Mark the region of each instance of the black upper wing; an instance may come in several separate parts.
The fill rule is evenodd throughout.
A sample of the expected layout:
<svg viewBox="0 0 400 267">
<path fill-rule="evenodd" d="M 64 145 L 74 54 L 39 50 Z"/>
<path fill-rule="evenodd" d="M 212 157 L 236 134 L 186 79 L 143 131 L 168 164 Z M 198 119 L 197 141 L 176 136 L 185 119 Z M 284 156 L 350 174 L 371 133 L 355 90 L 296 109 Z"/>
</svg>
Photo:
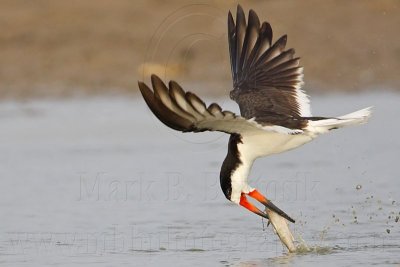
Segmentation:
<svg viewBox="0 0 400 267">
<path fill-rule="evenodd" d="M 261 23 L 255 11 L 250 10 L 247 24 L 243 9 L 238 4 L 235 22 L 230 11 L 228 15 L 228 36 L 233 84 L 234 89 L 230 93 L 231 98 L 238 103 L 243 117 L 248 118 L 254 118 L 258 122 L 264 125 L 278 125 L 293 129 L 301 129 L 305 127 L 306 121 L 300 117 L 311 117 L 308 97 L 301 89 L 303 82 L 303 69 L 299 65 L 299 58 L 294 57 L 294 49 L 285 50 L 287 39 L 285 34 L 272 45 L 272 30 L 270 24 L 266 22 Z"/>
<path fill-rule="evenodd" d="M 178 131 L 187 132 L 218 131 L 228 133 L 235 133 L 242 134 L 247 132 L 262 131 L 269 131 L 282 132 L 288 134 L 298 133 L 285 128 L 280 129 L 268 128 L 264 129 L 263 125 L 258 123 L 253 120 L 248 120 L 229 111 L 223 111 L 218 104 L 213 103 L 207 107 L 203 101 L 197 96 L 190 92 L 185 92 L 175 81 L 170 81 L 168 87 L 157 75 L 152 75 L 151 79 L 153 91 L 144 82 L 139 82 L 139 88 L 147 104 L 151 110 L 159 120 L 169 127 Z"/>
</svg>

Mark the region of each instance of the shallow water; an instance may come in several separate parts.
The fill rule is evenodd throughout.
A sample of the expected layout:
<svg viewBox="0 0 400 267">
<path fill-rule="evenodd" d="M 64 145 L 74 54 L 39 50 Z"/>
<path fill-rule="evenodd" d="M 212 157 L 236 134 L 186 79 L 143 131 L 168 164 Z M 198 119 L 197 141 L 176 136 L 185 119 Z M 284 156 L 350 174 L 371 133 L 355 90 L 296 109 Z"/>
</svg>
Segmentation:
<svg viewBox="0 0 400 267">
<path fill-rule="evenodd" d="M 219 188 L 219 167 L 226 153 L 227 136 L 219 133 L 181 134 L 165 127 L 150 113 L 141 99 L 103 98 L 57 101 L 4 102 L 0 104 L 1 129 L 0 134 L 0 264 L 7 266 L 78 265 L 115 266 L 126 264 L 137 266 L 267 266 L 275 265 L 320 266 L 392 265 L 400 263 L 400 221 L 396 223 L 400 210 L 400 179 L 398 170 L 400 142 L 397 136 L 400 130 L 398 122 L 400 95 L 388 93 L 375 94 L 322 96 L 313 98 L 313 113 L 319 115 L 340 115 L 371 105 L 376 106 L 372 121 L 366 125 L 334 131 L 294 151 L 261 159 L 256 162 L 250 176 L 252 185 L 262 191 L 298 222 L 291 226 L 296 238 L 303 241 L 302 250 L 296 254 L 287 254 L 270 227 L 258 217 L 226 201 Z M 224 100 L 222 106 L 238 110 L 234 103 Z"/>
</svg>

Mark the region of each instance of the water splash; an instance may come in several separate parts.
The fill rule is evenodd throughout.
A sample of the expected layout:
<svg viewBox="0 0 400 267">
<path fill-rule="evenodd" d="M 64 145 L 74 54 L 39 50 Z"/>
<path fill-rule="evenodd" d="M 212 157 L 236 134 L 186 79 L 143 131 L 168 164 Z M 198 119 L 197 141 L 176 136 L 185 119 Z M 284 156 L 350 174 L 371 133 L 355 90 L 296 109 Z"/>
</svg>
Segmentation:
<svg viewBox="0 0 400 267">
<path fill-rule="evenodd" d="M 325 254 L 329 254 L 333 252 L 334 248 L 325 246 L 313 245 L 311 246 L 307 244 L 300 234 L 298 234 L 296 240 L 296 250 L 295 254 L 301 255 L 306 254 L 321 254 L 321 255 Z"/>
</svg>

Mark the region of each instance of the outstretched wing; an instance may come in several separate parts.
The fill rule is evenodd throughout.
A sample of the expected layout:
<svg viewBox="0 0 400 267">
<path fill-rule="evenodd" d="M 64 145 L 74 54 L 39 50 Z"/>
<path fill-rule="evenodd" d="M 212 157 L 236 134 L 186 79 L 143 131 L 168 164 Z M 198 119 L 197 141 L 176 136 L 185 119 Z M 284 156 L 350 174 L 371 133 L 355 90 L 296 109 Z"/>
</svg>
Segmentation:
<svg viewBox="0 0 400 267">
<path fill-rule="evenodd" d="M 228 15 L 228 37 L 234 90 L 230 94 L 231 98 L 238 103 L 243 117 L 252 118 L 263 124 L 273 124 L 295 129 L 302 129 L 304 122 L 300 117 L 310 117 L 311 115 L 308 96 L 301 89 L 303 82 L 303 68 L 299 66 L 299 58 L 294 56 L 294 49 L 285 50 L 287 39 L 285 34 L 272 45 L 272 30 L 269 22 L 260 23 L 258 16 L 254 11 L 250 9 L 247 24 L 243 9 L 238 4 L 236 18 L 236 25 L 230 11 Z"/>
<path fill-rule="evenodd" d="M 139 88 L 147 104 L 158 119 L 170 128 L 184 132 L 220 131 L 227 133 L 236 133 L 241 134 L 252 131 L 273 131 L 283 133 L 298 133 L 285 128 L 266 128 L 253 120 L 248 120 L 229 111 L 222 111 L 221 107 L 217 104 L 213 103 L 207 107 L 201 99 L 191 92 L 186 92 L 174 81 L 169 81 L 169 87 L 166 86 L 158 76 L 152 74 L 151 79 L 153 91 L 143 82 L 139 82 Z"/>
</svg>

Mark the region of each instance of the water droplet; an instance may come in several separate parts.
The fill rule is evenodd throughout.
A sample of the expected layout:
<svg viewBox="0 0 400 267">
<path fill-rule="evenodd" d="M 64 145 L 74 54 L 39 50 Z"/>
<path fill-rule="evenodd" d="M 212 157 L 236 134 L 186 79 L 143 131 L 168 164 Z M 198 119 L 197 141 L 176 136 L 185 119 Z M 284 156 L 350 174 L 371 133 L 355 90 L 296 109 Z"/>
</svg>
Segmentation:
<svg viewBox="0 0 400 267">
<path fill-rule="evenodd" d="M 357 190 L 360 190 L 362 187 L 361 183 L 360 185 L 359 183 L 356 187 Z"/>
</svg>

